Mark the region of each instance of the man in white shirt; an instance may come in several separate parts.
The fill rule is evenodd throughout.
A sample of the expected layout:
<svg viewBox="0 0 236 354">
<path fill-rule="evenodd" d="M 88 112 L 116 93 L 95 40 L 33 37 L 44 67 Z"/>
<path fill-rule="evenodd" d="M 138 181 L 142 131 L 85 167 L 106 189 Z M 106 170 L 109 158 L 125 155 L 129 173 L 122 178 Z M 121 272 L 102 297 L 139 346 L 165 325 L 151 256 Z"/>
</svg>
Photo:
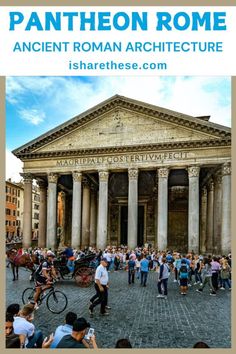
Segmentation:
<svg viewBox="0 0 236 354">
<path fill-rule="evenodd" d="M 101 304 L 100 310 L 100 314 L 104 316 L 110 314 L 105 310 L 110 308 L 111 307 L 107 306 L 108 300 L 108 284 L 109 278 L 108 280 L 107 262 L 107 258 L 103 257 L 99 266 L 97 267 L 95 275 L 95 285 L 96 295 L 90 300 L 91 304 L 89 307 L 90 316 L 93 317 L 93 310 L 96 305 Z"/>
<path fill-rule="evenodd" d="M 33 348 L 35 347 L 40 348 L 42 347 L 43 339 L 43 335 L 41 331 L 42 330 L 36 330 L 34 325 L 32 321 L 34 317 L 33 315 L 34 307 L 32 304 L 28 304 L 23 307 L 23 308 L 15 318 L 13 323 L 14 333 L 19 335 L 21 344 L 21 347 L 29 348 Z"/>
</svg>

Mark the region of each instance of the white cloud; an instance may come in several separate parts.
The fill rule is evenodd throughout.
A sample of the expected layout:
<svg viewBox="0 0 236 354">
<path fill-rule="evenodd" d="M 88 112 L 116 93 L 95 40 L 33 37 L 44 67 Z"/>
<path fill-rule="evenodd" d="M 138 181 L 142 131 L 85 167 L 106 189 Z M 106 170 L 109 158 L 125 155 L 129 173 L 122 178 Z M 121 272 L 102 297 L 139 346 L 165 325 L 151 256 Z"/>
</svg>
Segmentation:
<svg viewBox="0 0 236 354">
<path fill-rule="evenodd" d="M 6 177 L 5 175 L 6 179 L 7 179 L 11 178 L 12 182 L 19 182 L 22 178 L 20 175 L 21 171 L 22 173 L 22 169 L 23 163 L 19 160 L 21 159 L 16 158 L 7 148 L 6 150 L 6 172 L 5 170 Z"/>
<path fill-rule="evenodd" d="M 41 124 L 45 117 L 45 111 L 47 116 L 45 131 L 51 128 L 90 108 L 104 100 L 116 94 L 122 95 L 186 114 L 195 116 L 204 115 L 210 115 L 212 122 L 228 126 L 231 126 L 231 119 L 230 94 L 228 87 L 222 91 L 222 87 L 225 82 L 230 82 L 230 78 L 212 77 L 199 77 L 194 77 L 92 77 L 88 78 L 76 77 L 25 77 L 7 78 L 7 84 L 8 100 L 14 100 L 20 102 L 18 106 L 18 111 L 20 110 L 22 118 L 35 125 Z M 27 110 L 22 102 L 23 98 L 28 107 L 32 106 L 34 109 Z M 207 90 L 208 85 L 212 86 L 211 90 Z M 222 97 L 225 97 L 225 102 L 222 102 Z"/>
<path fill-rule="evenodd" d="M 224 105 L 222 102 L 221 82 L 221 78 L 216 78 L 194 77 L 189 78 L 177 77 L 170 78 L 150 77 L 102 77 L 88 83 L 83 83 L 64 79 L 63 90 L 57 90 L 54 97 L 58 110 L 58 105 L 61 106 L 60 111 L 64 113 L 63 121 L 88 109 L 115 94 L 119 94 L 169 109 L 194 116 L 207 115 L 211 116 L 210 121 L 227 126 L 231 126 L 231 117 L 230 92 L 228 92 Z M 206 91 L 207 85 L 215 85 L 214 90 Z"/>
<path fill-rule="evenodd" d="M 45 117 L 45 113 L 36 109 L 20 109 L 19 111 L 19 115 L 21 119 L 33 125 L 38 125 L 44 121 Z"/>
</svg>

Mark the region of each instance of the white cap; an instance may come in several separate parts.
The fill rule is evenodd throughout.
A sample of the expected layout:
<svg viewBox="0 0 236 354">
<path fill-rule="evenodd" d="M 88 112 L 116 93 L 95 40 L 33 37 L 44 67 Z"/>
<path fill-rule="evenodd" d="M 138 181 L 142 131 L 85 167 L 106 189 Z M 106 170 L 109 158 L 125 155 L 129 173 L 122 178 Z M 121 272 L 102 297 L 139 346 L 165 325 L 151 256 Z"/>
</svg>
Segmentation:
<svg viewBox="0 0 236 354">
<path fill-rule="evenodd" d="M 55 254 L 50 250 L 48 250 L 46 254 L 46 256 L 50 256 L 55 257 Z"/>
</svg>

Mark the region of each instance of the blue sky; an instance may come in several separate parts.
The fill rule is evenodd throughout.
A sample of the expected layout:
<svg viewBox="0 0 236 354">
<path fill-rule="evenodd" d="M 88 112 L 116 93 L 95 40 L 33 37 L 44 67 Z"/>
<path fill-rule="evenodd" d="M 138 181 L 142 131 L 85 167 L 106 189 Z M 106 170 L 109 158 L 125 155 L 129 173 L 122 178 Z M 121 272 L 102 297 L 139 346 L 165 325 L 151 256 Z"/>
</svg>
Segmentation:
<svg viewBox="0 0 236 354">
<path fill-rule="evenodd" d="M 78 114 L 90 108 L 115 94 L 119 94 L 183 113 L 195 116 L 211 115 L 210 121 L 227 126 L 231 126 L 231 77 L 155 77 L 150 77 L 7 77 L 6 83 L 6 177 L 16 180 L 18 171 L 22 163 L 12 156 L 11 151 Z M 14 164 L 14 169 L 9 166 Z"/>
</svg>

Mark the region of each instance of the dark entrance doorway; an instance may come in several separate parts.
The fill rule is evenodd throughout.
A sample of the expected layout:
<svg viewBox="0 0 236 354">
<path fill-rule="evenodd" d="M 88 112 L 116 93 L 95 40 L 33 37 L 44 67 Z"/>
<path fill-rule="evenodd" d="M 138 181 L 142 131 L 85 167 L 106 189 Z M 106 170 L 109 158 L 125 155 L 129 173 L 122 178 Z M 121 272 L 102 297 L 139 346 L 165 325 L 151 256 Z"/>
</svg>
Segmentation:
<svg viewBox="0 0 236 354">
<path fill-rule="evenodd" d="M 143 246 L 144 242 L 144 206 L 138 206 L 138 230 L 137 245 L 140 246 L 138 247 Z"/>
<path fill-rule="evenodd" d="M 121 206 L 120 216 L 121 214 L 120 223 L 120 243 L 124 245 L 127 245 L 128 237 L 128 207 L 127 205 L 125 206 Z M 141 247 L 144 243 L 144 206 L 138 206 L 138 226 L 137 245 Z"/>
<path fill-rule="evenodd" d="M 128 227 L 128 206 L 121 206 L 121 210 L 120 227 L 120 243 L 123 245 L 127 245 L 127 241 Z"/>
</svg>

